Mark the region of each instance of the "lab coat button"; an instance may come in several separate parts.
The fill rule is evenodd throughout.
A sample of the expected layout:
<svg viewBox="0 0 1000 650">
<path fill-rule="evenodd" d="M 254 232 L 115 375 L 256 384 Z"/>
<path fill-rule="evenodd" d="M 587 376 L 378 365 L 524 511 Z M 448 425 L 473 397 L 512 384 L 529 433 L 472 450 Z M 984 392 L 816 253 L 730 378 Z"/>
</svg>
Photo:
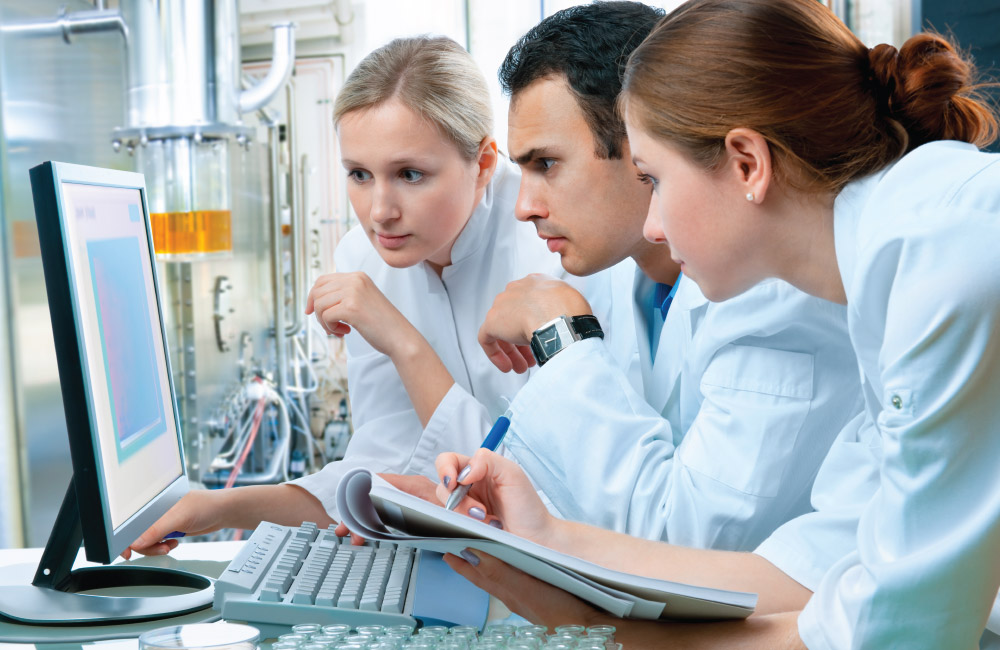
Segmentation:
<svg viewBox="0 0 1000 650">
<path fill-rule="evenodd" d="M 898 395 L 894 394 L 891 398 L 891 402 L 894 407 L 898 410 L 902 408 L 902 398 Z"/>
</svg>

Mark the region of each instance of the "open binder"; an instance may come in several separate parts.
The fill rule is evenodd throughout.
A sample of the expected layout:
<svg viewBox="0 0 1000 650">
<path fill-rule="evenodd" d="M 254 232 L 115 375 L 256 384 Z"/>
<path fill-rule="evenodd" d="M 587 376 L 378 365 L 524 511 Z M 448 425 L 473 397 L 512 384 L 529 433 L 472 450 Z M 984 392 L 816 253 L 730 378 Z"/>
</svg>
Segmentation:
<svg viewBox="0 0 1000 650">
<path fill-rule="evenodd" d="M 662 619 L 712 620 L 745 618 L 753 613 L 757 599 L 756 594 L 715 589 L 626 574 L 553 550 L 401 491 L 368 470 L 359 467 L 346 474 L 339 484 L 336 497 L 342 521 L 351 532 L 370 540 L 388 540 L 438 552 L 457 554 L 466 547 L 481 550 L 537 578 L 562 589 L 616 616 L 649 620 Z"/>
</svg>

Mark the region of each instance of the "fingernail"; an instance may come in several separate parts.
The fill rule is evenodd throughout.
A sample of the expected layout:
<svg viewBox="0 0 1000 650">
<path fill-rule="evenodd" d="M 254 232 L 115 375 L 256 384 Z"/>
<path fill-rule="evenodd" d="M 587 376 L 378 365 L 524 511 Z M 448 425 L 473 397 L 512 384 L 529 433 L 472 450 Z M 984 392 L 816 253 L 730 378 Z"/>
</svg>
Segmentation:
<svg viewBox="0 0 1000 650">
<path fill-rule="evenodd" d="M 491 526 L 498 529 L 503 529 L 503 526 L 500 520 L 495 519 L 490 521 L 489 524 Z"/>
<path fill-rule="evenodd" d="M 446 488 L 450 486 L 451 478 L 450 476 L 445 476 L 443 480 L 443 483 Z"/>
<path fill-rule="evenodd" d="M 479 558 L 469 549 L 463 549 L 459 554 L 463 559 L 473 566 L 477 566 L 480 562 Z"/>
<path fill-rule="evenodd" d="M 481 521 L 485 520 L 486 515 L 484 510 L 478 507 L 473 507 L 468 510 L 470 516 L 475 519 Z"/>
<path fill-rule="evenodd" d="M 457 478 L 458 482 L 462 482 L 469 474 L 471 471 L 471 466 L 466 466 L 459 474 Z"/>
</svg>

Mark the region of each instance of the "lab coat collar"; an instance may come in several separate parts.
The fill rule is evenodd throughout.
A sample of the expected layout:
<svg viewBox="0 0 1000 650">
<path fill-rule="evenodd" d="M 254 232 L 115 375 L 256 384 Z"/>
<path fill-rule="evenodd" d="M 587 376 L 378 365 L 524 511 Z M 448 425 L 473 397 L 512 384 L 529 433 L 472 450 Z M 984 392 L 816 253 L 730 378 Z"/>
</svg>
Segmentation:
<svg viewBox="0 0 1000 650">
<path fill-rule="evenodd" d="M 466 225 L 454 243 L 451 254 L 451 265 L 445 268 L 443 273 L 451 275 L 457 266 L 474 255 L 493 240 L 493 235 L 488 231 L 495 230 L 496 219 L 514 219 L 514 214 L 493 215 L 496 189 L 508 174 L 509 168 L 512 163 L 508 162 L 504 156 L 499 155 L 496 170 L 481 200 L 474 210 Z"/>
<path fill-rule="evenodd" d="M 856 235 L 858 220 L 869 191 L 868 185 L 873 185 L 871 177 L 848 184 L 837 197 L 834 204 L 834 229 L 835 249 L 838 265 L 845 291 L 849 291 L 852 285 L 854 266 L 857 257 L 858 241 Z"/>
<path fill-rule="evenodd" d="M 877 173 L 850 183 L 842 190 L 835 200 L 834 207 L 834 233 L 835 249 L 838 265 L 845 291 L 850 294 L 854 279 L 855 264 L 860 248 L 864 245 L 863 237 L 859 237 L 860 218 L 871 195 L 884 176 L 887 170 Z"/>
<path fill-rule="evenodd" d="M 651 315 L 647 299 L 652 281 L 636 265 L 632 288 L 632 306 L 637 348 L 643 382 L 643 392 L 648 403 L 658 412 L 662 413 L 677 383 L 691 336 L 689 311 L 707 302 L 693 282 L 681 276 L 674 298 L 662 327 L 654 361 L 651 353 L 649 329 L 646 325 Z M 683 292 L 688 296 L 684 302 L 678 302 Z M 695 287 L 694 296 L 687 287 Z"/>
<path fill-rule="evenodd" d="M 670 307 L 671 311 L 676 310 L 689 311 L 708 304 L 708 300 L 703 294 L 696 283 L 686 276 L 682 275 L 679 280 L 680 286 L 678 287 Z"/>
</svg>

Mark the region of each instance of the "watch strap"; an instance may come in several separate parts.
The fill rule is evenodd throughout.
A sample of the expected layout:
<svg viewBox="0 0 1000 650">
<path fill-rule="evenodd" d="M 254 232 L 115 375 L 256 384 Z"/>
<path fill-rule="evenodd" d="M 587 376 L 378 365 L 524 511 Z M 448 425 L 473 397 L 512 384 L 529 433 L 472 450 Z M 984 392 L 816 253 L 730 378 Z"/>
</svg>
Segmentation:
<svg viewBox="0 0 1000 650">
<path fill-rule="evenodd" d="M 604 333 L 595 315 L 582 315 L 571 317 L 571 325 L 580 339 L 593 338 L 604 338 Z"/>
</svg>

